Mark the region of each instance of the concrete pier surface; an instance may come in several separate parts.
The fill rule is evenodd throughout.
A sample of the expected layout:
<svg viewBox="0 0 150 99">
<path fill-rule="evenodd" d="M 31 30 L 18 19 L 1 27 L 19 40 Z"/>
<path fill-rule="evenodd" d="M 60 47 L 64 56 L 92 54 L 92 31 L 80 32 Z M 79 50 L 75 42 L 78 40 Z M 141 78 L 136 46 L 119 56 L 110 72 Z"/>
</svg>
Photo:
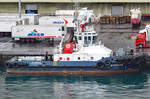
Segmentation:
<svg viewBox="0 0 150 99">
<path fill-rule="evenodd" d="M 54 43 L 54 45 L 50 45 L 49 42 L 44 41 L 35 43 L 20 43 L 16 42 L 18 43 L 12 41 L 11 39 L 10 41 L 6 42 L 0 42 L 0 54 L 7 55 L 41 55 L 46 53 L 44 52 L 48 52 L 50 54 L 54 53 L 55 49 L 58 45 L 58 43 Z"/>
<path fill-rule="evenodd" d="M 97 31 L 98 35 L 98 36 L 97 40 L 102 42 L 105 46 L 113 50 L 114 51 L 116 51 L 120 48 L 124 48 L 122 49 L 127 50 L 134 49 L 134 51 L 138 52 L 140 51 L 141 53 L 141 50 L 139 50 L 137 51 L 135 47 L 135 42 L 136 36 L 140 28 L 141 29 L 145 27 L 141 27 L 136 29 L 132 29 L 130 24 L 127 25 L 127 24 L 121 26 L 117 25 L 118 26 L 110 25 L 101 25 L 97 24 L 99 25 L 95 25 L 95 30 Z M 51 55 L 56 52 L 57 52 L 56 50 L 59 44 L 60 40 L 55 40 L 53 45 L 49 42 L 44 40 L 40 42 L 28 43 L 21 43 L 12 41 L 10 37 L 0 37 L 0 66 L 5 66 L 6 61 L 10 59 L 10 58 L 15 56 L 30 55 L 45 55 L 47 51 L 49 55 Z M 149 48 L 142 49 L 142 51 L 147 54 L 146 59 L 145 67 L 149 69 L 150 69 L 149 65 L 150 57 L 150 48 Z M 126 29 L 124 28 L 129 28 L 127 29 L 131 31 L 125 31 L 124 30 Z M 113 32 L 109 32 L 112 31 L 112 27 L 114 31 Z M 125 32 L 119 32 L 118 31 L 124 31 Z M 104 28 L 101 28 L 102 27 Z M 135 32 L 132 32 L 133 31 Z"/>
<path fill-rule="evenodd" d="M 114 51 L 115 51 L 120 48 L 129 49 L 135 49 L 135 39 L 137 34 L 139 30 L 140 29 L 132 29 L 130 24 L 122 24 L 121 26 L 117 25 L 101 25 L 97 24 L 99 25 L 95 25 L 95 30 L 97 31 L 98 35 L 98 41 L 101 41 L 106 46 Z M 44 55 L 47 51 L 50 55 L 51 54 L 55 53 L 56 49 L 56 48 L 59 44 L 59 42 L 58 40 L 54 42 L 54 45 L 51 45 L 50 42 L 45 41 L 34 43 L 17 43 L 12 41 L 10 37 L 0 37 L 0 54 L 5 55 L 39 55 Z M 112 29 L 112 27 L 114 31 L 112 32 L 110 32 Z M 123 32 L 117 32 L 119 31 L 125 31 Z M 127 28 L 129 29 L 124 29 Z M 103 29 L 103 33 L 102 31 Z M 104 28 L 101 28 L 102 27 Z M 129 30 L 131 31 L 128 31 Z M 135 32 L 132 32 L 133 31 Z"/>
</svg>

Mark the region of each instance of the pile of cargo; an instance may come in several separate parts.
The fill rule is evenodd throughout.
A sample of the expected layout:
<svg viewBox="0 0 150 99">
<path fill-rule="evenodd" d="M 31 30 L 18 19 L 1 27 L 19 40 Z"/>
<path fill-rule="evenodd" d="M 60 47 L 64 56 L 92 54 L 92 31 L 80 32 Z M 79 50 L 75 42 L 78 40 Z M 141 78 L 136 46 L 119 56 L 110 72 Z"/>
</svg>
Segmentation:
<svg viewBox="0 0 150 99">
<path fill-rule="evenodd" d="M 125 16 L 121 15 L 115 16 L 103 15 L 105 16 L 100 17 L 100 23 L 103 24 L 121 24 L 130 23 L 130 21 L 131 17 L 129 16 Z"/>
</svg>

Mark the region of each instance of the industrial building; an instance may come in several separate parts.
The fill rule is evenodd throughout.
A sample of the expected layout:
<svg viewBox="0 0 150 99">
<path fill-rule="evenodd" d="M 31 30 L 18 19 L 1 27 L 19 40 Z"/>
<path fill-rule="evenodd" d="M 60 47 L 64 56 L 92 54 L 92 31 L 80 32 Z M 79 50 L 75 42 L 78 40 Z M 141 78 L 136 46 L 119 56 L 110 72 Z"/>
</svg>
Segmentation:
<svg viewBox="0 0 150 99">
<path fill-rule="evenodd" d="M 133 8 L 140 8 L 142 12 L 142 14 L 150 14 L 150 0 L 78 0 L 80 7 L 88 7 L 88 9 L 93 9 L 95 14 L 98 15 L 115 15 L 122 14 L 126 15 L 129 14 L 129 10 Z M 74 2 L 77 0 L 21 0 L 22 9 L 22 13 L 37 13 L 39 14 L 54 13 L 56 9 L 57 10 L 73 9 Z M 0 13 L 17 13 L 18 11 L 18 4 L 19 0 L 0 0 Z"/>
</svg>

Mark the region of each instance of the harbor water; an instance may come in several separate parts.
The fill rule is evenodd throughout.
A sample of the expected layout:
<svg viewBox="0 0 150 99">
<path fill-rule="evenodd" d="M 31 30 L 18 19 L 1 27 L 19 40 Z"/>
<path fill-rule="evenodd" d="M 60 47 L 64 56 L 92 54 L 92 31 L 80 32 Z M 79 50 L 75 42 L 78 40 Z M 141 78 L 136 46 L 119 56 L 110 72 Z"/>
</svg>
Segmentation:
<svg viewBox="0 0 150 99">
<path fill-rule="evenodd" d="M 63 75 L 65 76 L 47 75 L 9 75 L 5 73 L 5 69 L 1 67 L 0 72 L 0 99 L 149 99 L 150 97 L 150 73 L 135 73 L 131 74 L 115 75 L 95 76 L 71 76 Z"/>
</svg>

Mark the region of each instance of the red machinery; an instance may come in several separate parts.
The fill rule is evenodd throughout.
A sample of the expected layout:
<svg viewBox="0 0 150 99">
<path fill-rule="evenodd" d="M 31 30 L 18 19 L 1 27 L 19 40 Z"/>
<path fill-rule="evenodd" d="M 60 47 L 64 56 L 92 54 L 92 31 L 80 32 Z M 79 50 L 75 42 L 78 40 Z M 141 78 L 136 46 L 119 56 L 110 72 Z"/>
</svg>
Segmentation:
<svg viewBox="0 0 150 99">
<path fill-rule="evenodd" d="M 82 32 L 85 32 L 86 28 L 87 25 L 88 27 L 88 23 L 83 23 L 85 24 L 80 24 L 81 29 L 82 27 Z"/>
</svg>

